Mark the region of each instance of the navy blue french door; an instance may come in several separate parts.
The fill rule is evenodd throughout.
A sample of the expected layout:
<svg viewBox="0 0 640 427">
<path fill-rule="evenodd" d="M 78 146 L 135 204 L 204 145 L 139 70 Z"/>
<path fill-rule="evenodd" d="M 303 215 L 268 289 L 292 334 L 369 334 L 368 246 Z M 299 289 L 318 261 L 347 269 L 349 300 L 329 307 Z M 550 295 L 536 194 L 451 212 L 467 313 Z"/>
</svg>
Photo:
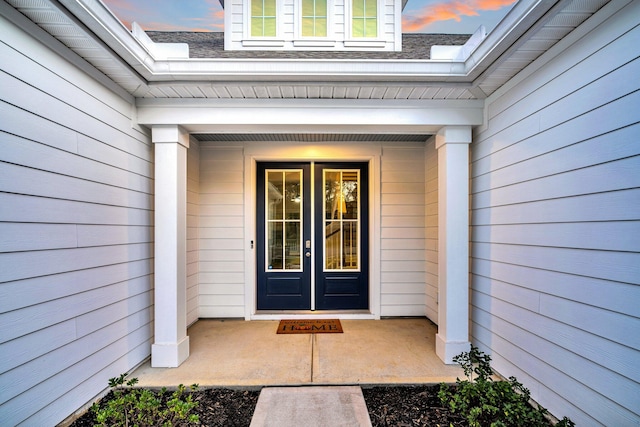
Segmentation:
<svg viewBox="0 0 640 427">
<path fill-rule="evenodd" d="M 257 310 L 350 310 L 367 309 L 369 300 L 368 263 L 368 164 L 362 163 L 259 163 L 257 169 L 257 251 Z"/>
</svg>

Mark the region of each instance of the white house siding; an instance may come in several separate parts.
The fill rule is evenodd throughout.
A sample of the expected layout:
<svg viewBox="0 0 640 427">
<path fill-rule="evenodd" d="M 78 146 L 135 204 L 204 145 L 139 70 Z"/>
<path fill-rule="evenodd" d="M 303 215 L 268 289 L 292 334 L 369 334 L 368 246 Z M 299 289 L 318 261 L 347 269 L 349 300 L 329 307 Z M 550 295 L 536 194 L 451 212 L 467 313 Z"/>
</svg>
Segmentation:
<svg viewBox="0 0 640 427">
<path fill-rule="evenodd" d="M 433 319 L 437 321 L 437 308 L 435 304 L 437 285 L 437 227 L 437 205 L 433 207 L 433 198 L 437 198 L 437 189 L 431 189 L 431 201 L 425 204 L 425 188 L 437 185 L 437 170 L 427 172 L 433 182 L 425 183 L 425 152 L 424 143 L 410 146 L 391 146 L 382 148 L 381 175 L 381 267 L 380 316 L 425 316 L 425 304 L 430 304 Z M 244 183 L 244 145 L 229 147 L 202 144 L 200 148 L 199 295 L 199 316 L 203 318 L 214 317 L 245 317 L 245 274 L 244 193 L 252 183 Z M 431 211 L 430 228 L 430 238 L 425 238 L 425 210 Z M 426 161 L 429 167 L 435 167 L 435 148 Z M 430 283 L 429 293 L 425 293 L 425 279 Z M 430 253 L 425 252 L 427 245 L 431 248 Z M 426 264 L 432 265 L 428 274 Z"/>
<path fill-rule="evenodd" d="M 187 324 L 190 325 L 199 319 L 199 259 L 200 255 L 199 248 L 199 224 L 200 172 L 200 149 L 198 141 L 191 137 L 190 146 L 187 153 Z"/>
<path fill-rule="evenodd" d="M 436 324 L 438 321 L 438 154 L 433 140 L 430 140 L 425 147 L 425 243 L 426 276 L 425 274 L 426 293 L 425 312 L 426 316 Z"/>
<path fill-rule="evenodd" d="M 244 161 L 242 147 L 222 147 L 202 145 L 200 151 L 200 280 L 199 291 L 200 317 L 245 317 L 244 239 L 244 184 Z"/>
<path fill-rule="evenodd" d="M 427 244 L 425 222 L 425 151 L 424 144 L 414 146 L 400 147 L 384 146 L 381 164 L 381 228 L 381 316 L 424 316 L 427 297 L 425 293 L 426 267 L 425 249 Z"/>
<path fill-rule="evenodd" d="M 579 425 L 632 426 L 640 422 L 640 252 L 640 61 L 638 54 L 640 2 L 632 2 L 607 20 L 603 18 L 615 1 L 491 97 L 487 101 L 488 126 L 476 133 L 472 149 L 472 333 L 474 342 L 492 355 L 495 368 L 505 376 L 514 375 L 532 390 L 532 397 L 557 415 L 568 415 Z"/>
<path fill-rule="evenodd" d="M 109 91 L 1 17 L 2 38 L 0 44 L 0 210 L 0 406 L 0 424 L 43 426 L 56 424 L 105 389 L 108 378 L 129 370 L 149 356 L 152 336 L 152 226 L 153 180 L 152 151 L 149 135 L 131 123 L 132 104 Z"/>
</svg>

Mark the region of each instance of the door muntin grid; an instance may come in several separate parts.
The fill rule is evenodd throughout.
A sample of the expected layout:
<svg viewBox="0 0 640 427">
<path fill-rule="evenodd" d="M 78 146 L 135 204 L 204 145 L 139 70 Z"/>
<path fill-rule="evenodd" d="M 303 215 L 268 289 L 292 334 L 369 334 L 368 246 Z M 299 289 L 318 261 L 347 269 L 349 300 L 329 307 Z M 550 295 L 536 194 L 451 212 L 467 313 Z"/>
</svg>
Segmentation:
<svg viewBox="0 0 640 427">
<path fill-rule="evenodd" d="M 303 203 L 302 169 L 287 170 L 267 169 L 265 173 L 265 240 L 265 270 L 270 271 L 302 271 L 302 258 L 303 254 L 302 247 Z"/>
</svg>

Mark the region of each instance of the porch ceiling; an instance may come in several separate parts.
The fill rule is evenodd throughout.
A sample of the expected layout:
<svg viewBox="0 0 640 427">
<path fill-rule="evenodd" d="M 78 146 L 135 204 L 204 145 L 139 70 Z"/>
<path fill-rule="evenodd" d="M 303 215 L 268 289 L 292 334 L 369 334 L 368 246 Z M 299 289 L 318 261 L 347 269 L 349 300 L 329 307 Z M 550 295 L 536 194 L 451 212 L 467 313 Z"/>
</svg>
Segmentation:
<svg viewBox="0 0 640 427">
<path fill-rule="evenodd" d="M 524 1 L 517 3 L 507 16 L 479 45 L 466 60 L 392 59 L 314 59 L 222 58 L 167 60 L 156 60 L 102 3 L 96 0 L 8 0 L 0 4 L 0 14 L 24 27 L 30 25 L 32 34 L 125 96 L 139 98 L 284 99 L 320 99 L 427 100 L 436 99 L 457 100 L 482 99 L 494 92 L 512 77 L 545 52 L 609 1 L 607 0 L 542 0 L 534 2 Z"/>
<path fill-rule="evenodd" d="M 264 133 L 260 134 L 240 133 L 235 134 L 205 133 L 195 133 L 191 135 L 200 142 L 293 142 L 308 143 L 331 142 L 424 142 L 431 137 L 431 134 L 368 134 L 338 133 L 334 134 L 324 133 L 314 133 L 310 134 L 302 133 Z"/>
</svg>

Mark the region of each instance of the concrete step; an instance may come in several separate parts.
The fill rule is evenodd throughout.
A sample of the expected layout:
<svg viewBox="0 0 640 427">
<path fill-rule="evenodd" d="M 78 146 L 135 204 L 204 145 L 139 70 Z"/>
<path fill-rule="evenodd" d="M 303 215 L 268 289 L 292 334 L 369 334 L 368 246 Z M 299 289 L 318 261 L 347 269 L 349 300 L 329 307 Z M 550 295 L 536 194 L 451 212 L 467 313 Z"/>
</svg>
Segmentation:
<svg viewBox="0 0 640 427">
<path fill-rule="evenodd" d="M 342 426 L 349 427 L 370 427 L 371 423 L 361 388 L 357 386 L 305 386 L 301 387 L 266 387 L 262 389 L 251 423 L 250 427 L 338 427 Z"/>
</svg>

